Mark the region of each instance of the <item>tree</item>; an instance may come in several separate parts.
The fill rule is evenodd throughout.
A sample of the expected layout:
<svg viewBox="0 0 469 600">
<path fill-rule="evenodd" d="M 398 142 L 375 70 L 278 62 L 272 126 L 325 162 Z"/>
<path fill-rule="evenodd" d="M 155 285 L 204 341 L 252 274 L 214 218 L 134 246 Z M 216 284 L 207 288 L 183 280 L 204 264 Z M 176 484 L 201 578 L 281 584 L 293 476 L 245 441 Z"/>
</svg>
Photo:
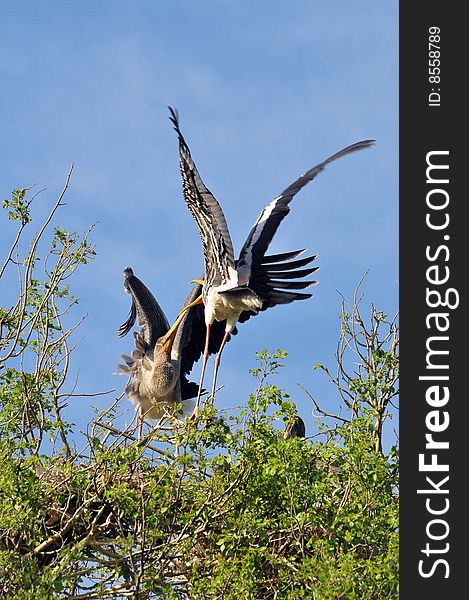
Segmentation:
<svg viewBox="0 0 469 600">
<path fill-rule="evenodd" d="M 382 436 L 397 389 L 397 324 L 372 307 L 371 326 L 366 326 L 360 315 L 358 297 L 342 306 L 336 376 L 325 365 L 318 365 L 335 386 L 345 411 L 330 416 L 312 399 L 319 419 L 314 437 L 284 439 L 278 424 L 293 418 L 297 409 L 286 392 L 275 385 L 275 376 L 284 365 L 285 351 L 260 352 L 254 374 L 258 387 L 236 411 L 221 411 L 208 402 L 198 423 L 184 421 L 174 430 L 168 424 L 153 428 L 143 440 L 137 440 L 132 429 L 120 431 L 115 422 L 115 405 L 91 421 L 85 447 L 75 451 L 73 427 L 63 419 L 64 388 L 71 358 L 70 337 L 77 324 L 69 323 L 77 302 L 68 286 L 73 273 L 95 256 L 87 235 L 53 228 L 54 218 L 69 184 L 70 171 L 64 190 L 23 256 L 20 245 L 31 224 L 30 190 L 16 190 L 4 205 L 6 216 L 19 225 L 0 272 L 5 280 L 11 267 L 18 273 L 18 295 L 11 306 L 0 309 L 0 461 L 0 597 L 11 599 L 84 598 L 262 598 L 375 599 L 398 597 L 398 453 L 395 447 L 383 454 Z M 38 249 L 49 234 L 49 243 L 41 259 Z"/>
</svg>

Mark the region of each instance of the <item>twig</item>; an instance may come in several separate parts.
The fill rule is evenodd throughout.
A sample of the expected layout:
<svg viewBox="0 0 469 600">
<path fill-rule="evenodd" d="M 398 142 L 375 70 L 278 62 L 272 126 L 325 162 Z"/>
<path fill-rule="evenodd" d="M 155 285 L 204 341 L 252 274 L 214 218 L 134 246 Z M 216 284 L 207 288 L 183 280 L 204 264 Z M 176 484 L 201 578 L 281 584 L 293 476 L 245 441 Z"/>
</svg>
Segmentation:
<svg viewBox="0 0 469 600">
<path fill-rule="evenodd" d="M 94 424 L 105 429 L 109 431 L 114 435 L 118 437 L 122 436 L 134 442 L 137 442 L 137 446 L 141 446 L 145 445 L 145 440 L 139 440 L 134 436 L 126 432 L 117 429 L 101 421 L 94 421 Z M 167 458 L 173 458 L 171 454 L 167 452 L 150 445 L 146 445 L 146 449 L 147 448 Z"/>
<path fill-rule="evenodd" d="M 327 412 L 321 409 L 316 401 L 312 395 L 302 384 L 298 383 L 297 384 L 306 394 L 312 401 L 314 403 L 316 410 L 322 414 L 325 417 L 333 418 L 341 421 L 345 423 L 350 423 L 350 420 L 342 417 L 341 416 L 330 413 Z"/>
</svg>

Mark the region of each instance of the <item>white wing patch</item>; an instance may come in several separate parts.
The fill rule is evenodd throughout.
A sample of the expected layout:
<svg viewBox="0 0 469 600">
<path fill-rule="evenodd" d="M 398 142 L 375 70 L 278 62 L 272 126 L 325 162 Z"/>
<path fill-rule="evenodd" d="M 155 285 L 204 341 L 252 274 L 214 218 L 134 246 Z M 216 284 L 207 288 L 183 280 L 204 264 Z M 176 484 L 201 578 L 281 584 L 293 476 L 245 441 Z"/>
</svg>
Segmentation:
<svg viewBox="0 0 469 600">
<path fill-rule="evenodd" d="M 245 252 L 243 257 L 238 265 L 238 273 L 239 285 L 246 285 L 249 283 L 252 261 L 252 251 L 253 247 L 262 234 L 265 225 L 281 197 L 282 196 L 278 196 L 263 209 L 253 228 L 251 238 Z"/>
</svg>

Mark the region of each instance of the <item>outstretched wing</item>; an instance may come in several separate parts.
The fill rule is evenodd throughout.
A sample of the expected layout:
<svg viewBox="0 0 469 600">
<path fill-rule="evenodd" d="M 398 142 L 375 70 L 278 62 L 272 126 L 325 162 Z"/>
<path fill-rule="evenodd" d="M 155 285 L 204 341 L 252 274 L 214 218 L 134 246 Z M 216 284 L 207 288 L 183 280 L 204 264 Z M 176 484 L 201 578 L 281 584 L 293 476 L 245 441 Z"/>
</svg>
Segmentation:
<svg viewBox="0 0 469 600">
<path fill-rule="evenodd" d="M 152 294 L 142 281 L 135 276 L 131 268 L 127 267 L 124 271 L 124 290 L 131 295 L 132 301 L 131 309 L 127 321 L 120 326 L 118 330 L 119 337 L 123 337 L 131 330 L 134 325 L 136 320 L 141 328 L 141 332 L 140 336 L 148 347 L 153 348 L 157 340 L 169 330 L 169 324 L 163 311 Z"/>
<path fill-rule="evenodd" d="M 316 281 L 283 281 L 287 279 L 300 279 L 317 271 L 318 267 L 300 269 L 313 261 L 317 256 L 298 258 L 305 250 L 297 250 L 288 253 L 265 256 L 263 262 L 256 267 L 256 286 L 254 291 L 263 299 L 262 311 L 279 304 L 287 304 L 296 300 L 309 298 L 312 294 L 293 291 L 316 285 Z M 191 372 L 194 364 L 199 360 L 204 351 L 206 336 L 206 329 L 203 303 L 190 308 L 187 312 L 187 316 L 181 323 L 173 344 L 174 359 L 181 359 L 181 391 L 184 400 L 184 390 L 193 385 L 197 394 L 197 386 L 193 384 L 188 384 L 185 376 Z M 225 331 L 225 321 L 214 321 L 211 327 L 211 334 L 209 342 L 209 355 L 217 353 L 220 347 Z M 187 306 L 200 296 L 203 286 L 197 282 L 183 305 Z M 238 322 L 242 323 L 259 313 L 251 311 L 243 311 L 239 317 Z M 227 341 L 231 341 L 231 335 L 237 335 L 238 331 L 236 326 Z M 187 394 L 187 399 L 194 396 Z"/>
<path fill-rule="evenodd" d="M 177 112 L 169 106 L 171 115 L 170 119 L 178 136 L 179 142 L 179 149 L 180 167 L 185 201 L 197 225 L 202 242 L 205 262 L 206 284 L 217 286 L 228 283 L 236 286 L 237 280 L 232 243 L 224 214 L 218 202 L 202 181 L 194 162 L 187 144 L 180 130 Z"/>
<path fill-rule="evenodd" d="M 264 208 L 248 236 L 241 250 L 237 263 L 237 267 L 239 279 L 239 285 L 248 284 L 252 287 L 250 282 L 253 268 L 261 262 L 278 227 L 290 210 L 289 204 L 294 197 L 305 185 L 311 181 L 330 163 L 346 155 L 370 147 L 375 140 L 364 140 L 351 145 L 341 150 L 307 171 L 289 186 L 278 196 Z"/>
<path fill-rule="evenodd" d="M 318 283 L 314 281 L 283 281 L 287 279 L 300 279 L 317 271 L 318 267 L 303 269 L 299 268 L 309 265 L 317 256 L 298 258 L 305 250 L 297 250 L 287 253 L 265 256 L 263 262 L 256 266 L 256 287 L 254 291 L 263 299 L 262 311 L 279 304 L 286 304 L 296 300 L 310 298 L 311 294 L 291 290 L 304 289 Z M 197 395 L 198 388 L 196 384 L 188 382 L 186 375 L 190 374 L 194 365 L 201 357 L 205 348 L 206 328 L 203 304 L 199 304 L 189 309 L 180 324 L 172 348 L 172 358 L 180 360 L 181 370 L 181 391 L 182 399 L 191 398 Z M 220 347 L 225 331 L 225 321 L 214 321 L 211 327 L 211 333 L 209 343 L 209 355 L 217 353 Z M 189 305 L 199 297 L 202 291 L 202 285 L 197 283 L 184 302 L 184 306 Z M 242 323 L 258 313 L 250 311 L 243 311 L 239 317 L 239 322 Z M 238 331 L 236 326 L 227 341 L 231 341 L 231 335 L 237 335 Z"/>
<path fill-rule="evenodd" d="M 306 251 L 302 249 L 286 253 L 263 256 L 261 261 L 253 264 L 250 286 L 262 300 L 261 312 L 279 304 L 287 304 L 297 300 L 309 299 L 313 294 L 296 291 L 307 289 L 317 284 L 317 281 L 302 279 L 318 271 L 319 267 L 315 266 L 306 268 L 301 268 L 309 265 L 316 259 L 317 255 L 298 258 Z M 252 311 L 243 311 L 237 320 L 242 323 L 259 313 Z"/>
</svg>

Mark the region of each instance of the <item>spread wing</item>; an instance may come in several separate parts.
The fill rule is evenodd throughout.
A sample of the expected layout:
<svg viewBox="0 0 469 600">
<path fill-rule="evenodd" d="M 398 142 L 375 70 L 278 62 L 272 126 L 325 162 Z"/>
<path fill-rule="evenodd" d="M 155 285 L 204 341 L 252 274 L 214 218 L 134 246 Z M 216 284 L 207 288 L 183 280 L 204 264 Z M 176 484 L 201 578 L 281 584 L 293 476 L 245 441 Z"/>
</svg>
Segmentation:
<svg viewBox="0 0 469 600">
<path fill-rule="evenodd" d="M 303 269 L 298 268 L 309 265 L 317 256 L 310 256 L 297 259 L 305 250 L 298 250 L 288 253 L 265 256 L 262 264 L 258 265 L 256 275 L 257 286 L 255 291 L 263 298 L 263 306 L 260 310 L 265 310 L 278 304 L 286 304 L 297 300 L 309 298 L 312 294 L 299 292 L 291 290 L 304 289 L 318 283 L 314 281 L 299 281 L 285 282 L 284 279 L 300 279 L 318 270 L 318 267 Z M 183 378 L 191 372 L 194 364 L 199 360 L 204 351 L 206 335 L 206 329 L 203 303 L 193 307 L 187 311 L 187 317 L 181 323 L 173 345 L 175 352 L 180 353 L 181 367 L 181 390 L 184 389 Z M 225 330 L 225 321 L 214 321 L 211 327 L 211 334 L 209 342 L 209 355 L 217 353 L 220 347 Z M 200 296 L 203 286 L 197 282 L 183 305 L 187 306 Z M 258 313 L 249 311 L 243 311 L 238 319 L 241 324 Z M 236 326 L 230 335 L 237 335 L 238 331 Z"/>
<path fill-rule="evenodd" d="M 205 262 L 206 284 L 216 286 L 230 282 L 233 286 L 237 284 L 237 280 L 232 243 L 224 214 L 218 202 L 202 181 L 194 162 L 187 144 L 180 130 L 177 112 L 169 106 L 171 115 L 170 119 L 178 136 L 179 142 L 179 149 L 180 167 L 185 201 L 197 225 L 202 242 Z"/>
<path fill-rule="evenodd" d="M 271 241 L 281 222 L 290 211 L 289 204 L 294 197 L 305 185 L 311 181 L 330 163 L 346 155 L 370 147 L 375 140 L 364 140 L 351 145 L 341 150 L 307 171 L 289 186 L 278 196 L 264 208 L 250 232 L 241 250 L 237 263 L 237 267 L 240 285 L 247 284 L 252 288 L 253 270 L 261 263 Z"/>
<path fill-rule="evenodd" d="M 169 331 L 169 324 L 160 306 L 152 294 L 142 281 L 135 276 L 131 268 L 125 268 L 124 273 L 124 289 L 132 296 L 132 304 L 129 319 L 118 329 L 118 333 L 121 338 L 130 331 L 138 318 L 138 324 L 141 328 L 140 333 L 134 332 L 135 347 L 130 356 L 123 354 L 122 357 L 125 363 L 117 366 L 116 374 L 126 374 L 130 376 L 135 376 L 139 369 L 145 369 L 145 363 L 147 356 L 151 356 L 156 343 L 159 339 Z M 171 351 L 171 356 L 174 360 L 179 361 L 181 390 L 181 399 L 186 400 L 197 396 L 199 386 L 193 382 L 189 382 L 186 376 L 191 370 L 193 365 L 200 357 L 204 349 L 206 331 L 203 310 L 203 304 L 192 308 L 186 312 L 178 327 Z M 222 324 L 217 324 L 210 342 L 210 353 L 217 352 L 220 346 L 224 331 Z M 184 307 L 197 298 L 201 291 L 201 285 L 197 283 L 186 300 Z"/>
<path fill-rule="evenodd" d="M 309 299 L 313 294 L 297 291 L 306 289 L 315 286 L 317 281 L 306 280 L 302 279 L 318 271 L 319 267 L 315 266 L 308 266 L 316 259 L 317 255 L 299 258 L 306 250 L 302 249 L 286 253 L 263 256 L 261 261 L 253 264 L 250 286 L 263 301 L 261 312 L 280 304 L 287 304 L 297 300 Z M 252 311 L 243 311 L 237 320 L 242 323 L 259 313 Z M 300 268 L 305 266 L 309 268 Z"/>
<path fill-rule="evenodd" d="M 157 340 L 169 330 L 169 323 L 163 311 L 151 292 L 134 274 L 132 268 L 128 267 L 124 270 L 124 290 L 131 295 L 132 301 L 131 309 L 127 321 L 120 326 L 118 330 L 119 337 L 123 337 L 131 330 L 134 325 L 136 320 L 141 329 L 140 336 L 143 342 L 150 348 L 154 348 Z"/>
</svg>

